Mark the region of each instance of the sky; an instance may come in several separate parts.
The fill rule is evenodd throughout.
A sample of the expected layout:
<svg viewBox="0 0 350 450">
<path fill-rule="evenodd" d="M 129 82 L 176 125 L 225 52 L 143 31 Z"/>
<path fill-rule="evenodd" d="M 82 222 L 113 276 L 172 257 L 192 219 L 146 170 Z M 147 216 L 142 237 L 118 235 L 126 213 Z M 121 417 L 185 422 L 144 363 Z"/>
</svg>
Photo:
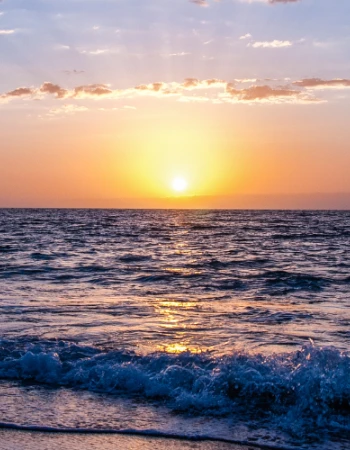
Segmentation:
<svg viewBox="0 0 350 450">
<path fill-rule="evenodd" d="M 350 208 L 350 0 L 29 0 L 0 0 L 0 207 L 115 207 L 330 208 Z"/>
</svg>

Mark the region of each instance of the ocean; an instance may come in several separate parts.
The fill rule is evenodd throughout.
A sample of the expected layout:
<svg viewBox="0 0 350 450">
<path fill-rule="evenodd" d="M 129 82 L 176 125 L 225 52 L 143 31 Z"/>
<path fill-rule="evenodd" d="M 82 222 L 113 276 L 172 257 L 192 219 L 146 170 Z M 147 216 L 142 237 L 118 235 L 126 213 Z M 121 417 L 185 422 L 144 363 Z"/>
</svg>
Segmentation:
<svg viewBox="0 0 350 450">
<path fill-rule="evenodd" d="M 1 209 L 0 218 L 0 427 L 36 427 L 40 431 L 74 429 L 84 432 L 104 430 L 187 438 L 204 437 L 279 449 L 350 449 L 350 212 L 324 211 L 210 211 L 188 210 L 52 210 Z"/>
</svg>

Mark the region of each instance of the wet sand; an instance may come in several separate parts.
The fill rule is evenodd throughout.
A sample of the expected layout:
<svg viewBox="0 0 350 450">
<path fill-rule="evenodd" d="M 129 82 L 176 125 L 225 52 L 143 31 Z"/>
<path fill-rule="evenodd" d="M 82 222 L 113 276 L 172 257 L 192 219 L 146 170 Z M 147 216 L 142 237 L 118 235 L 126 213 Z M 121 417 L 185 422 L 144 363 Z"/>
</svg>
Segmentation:
<svg viewBox="0 0 350 450">
<path fill-rule="evenodd" d="M 0 450 L 105 450 L 198 450 L 256 450 L 255 447 L 230 444 L 215 442 L 194 442 L 179 440 L 156 438 L 148 438 L 129 436 L 97 435 L 62 434 L 48 433 L 26 432 L 7 430 L 0 430 Z"/>
</svg>

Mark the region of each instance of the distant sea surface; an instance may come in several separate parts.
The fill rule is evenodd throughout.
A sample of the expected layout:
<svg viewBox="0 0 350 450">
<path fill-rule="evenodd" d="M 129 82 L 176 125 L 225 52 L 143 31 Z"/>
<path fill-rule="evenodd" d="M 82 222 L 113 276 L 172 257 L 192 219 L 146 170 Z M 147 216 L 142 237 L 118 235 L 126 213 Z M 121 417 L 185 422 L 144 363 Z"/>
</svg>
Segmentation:
<svg viewBox="0 0 350 450">
<path fill-rule="evenodd" d="M 61 428 L 152 430 L 156 433 L 219 437 L 234 441 L 267 444 L 277 448 L 350 449 L 350 212 L 267 211 L 121 210 L 31 210 L 1 209 L 0 215 L 0 423 Z"/>
</svg>

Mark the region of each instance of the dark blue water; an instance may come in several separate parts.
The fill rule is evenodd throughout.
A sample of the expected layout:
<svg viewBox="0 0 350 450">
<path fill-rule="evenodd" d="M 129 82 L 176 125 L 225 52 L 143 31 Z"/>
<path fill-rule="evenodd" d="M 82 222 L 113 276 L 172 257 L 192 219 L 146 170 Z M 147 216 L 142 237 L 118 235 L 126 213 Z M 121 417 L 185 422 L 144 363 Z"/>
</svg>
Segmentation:
<svg viewBox="0 0 350 450">
<path fill-rule="evenodd" d="M 105 210 L 0 210 L 0 396 L 0 422 L 61 427 L 156 429 L 165 432 L 178 432 L 184 435 L 203 434 L 299 448 L 348 448 L 350 444 L 350 301 L 350 212 L 232 211 L 127 211 Z"/>
</svg>

